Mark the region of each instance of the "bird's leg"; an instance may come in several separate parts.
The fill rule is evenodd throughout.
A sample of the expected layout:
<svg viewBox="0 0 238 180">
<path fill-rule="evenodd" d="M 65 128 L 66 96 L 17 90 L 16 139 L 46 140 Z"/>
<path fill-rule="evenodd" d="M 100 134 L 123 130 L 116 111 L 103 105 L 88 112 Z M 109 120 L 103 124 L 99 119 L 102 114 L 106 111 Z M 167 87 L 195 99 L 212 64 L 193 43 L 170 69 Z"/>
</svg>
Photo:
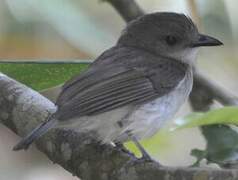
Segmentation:
<svg viewBox="0 0 238 180">
<path fill-rule="evenodd" d="M 119 149 L 123 152 L 132 154 L 131 153 L 127 148 L 124 148 L 126 147 L 122 144 L 124 143 L 119 142 L 115 142 L 117 143 L 114 143 L 118 149 Z"/>
<path fill-rule="evenodd" d="M 136 137 L 131 134 L 130 131 L 126 131 L 127 136 L 133 141 L 136 146 L 140 151 L 142 155 L 142 159 L 149 161 L 153 161 L 151 157 L 150 156 L 139 142 Z M 130 116 L 133 111 L 131 110 L 122 120 L 117 122 L 117 123 L 121 129 L 123 126 L 123 124 L 124 120 L 128 118 Z M 123 151 L 124 150 L 126 149 L 127 153 L 128 151 L 123 145 L 122 143 L 119 143 L 119 146 L 118 145 L 118 143 L 116 143 L 116 147 L 117 146 L 120 147 Z"/>
<path fill-rule="evenodd" d="M 140 151 L 142 155 L 142 159 L 149 161 L 153 161 L 151 157 L 150 156 L 139 142 L 136 137 L 132 135 L 132 134 L 128 132 L 129 133 L 127 133 L 131 140 L 133 141 L 136 146 Z"/>
<path fill-rule="evenodd" d="M 122 151 L 128 153 L 132 154 L 131 153 L 127 148 L 126 149 L 122 142 L 118 141 L 118 142 L 113 143 L 116 145 L 117 149 L 118 148 Z M 120 129 L 121 128 L 123 127 L 123 121 L 121 120 L 122 121 L 118 121 L 117 123 Z"/>
</svg>

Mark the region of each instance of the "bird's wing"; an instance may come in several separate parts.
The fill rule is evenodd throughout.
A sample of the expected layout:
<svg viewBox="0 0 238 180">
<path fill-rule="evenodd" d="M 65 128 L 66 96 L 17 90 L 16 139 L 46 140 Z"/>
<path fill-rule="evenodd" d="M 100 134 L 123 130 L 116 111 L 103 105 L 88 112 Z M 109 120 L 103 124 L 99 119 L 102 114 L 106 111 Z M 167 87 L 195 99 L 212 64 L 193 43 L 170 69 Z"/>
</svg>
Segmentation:
<svg viewBox="0 0 238 180">
<path fill-rule="evenodd" d="M 96 69 L 92 67 L 82 75 L 72 79 L 65 84 L 57 102 L 58 108 L 56 115 L 59 120 L 65 120 L 76 117 L 96 115 L 97 114 L 112 110 L 124 106 L 133 104 L 137 105 L 157 98 L 169 92 L 178 85 L 179 82 L 184 78 L 185 72 L 184 68 L 179 68 L 173 63 L 168 63 L 165 61 L 160 61 L 164 63 L 150 65 L 148 64 L 134 63 L 133 66 L 120 64 L 116 63 L 112 65 L 98 66 Z"/>
</svg>

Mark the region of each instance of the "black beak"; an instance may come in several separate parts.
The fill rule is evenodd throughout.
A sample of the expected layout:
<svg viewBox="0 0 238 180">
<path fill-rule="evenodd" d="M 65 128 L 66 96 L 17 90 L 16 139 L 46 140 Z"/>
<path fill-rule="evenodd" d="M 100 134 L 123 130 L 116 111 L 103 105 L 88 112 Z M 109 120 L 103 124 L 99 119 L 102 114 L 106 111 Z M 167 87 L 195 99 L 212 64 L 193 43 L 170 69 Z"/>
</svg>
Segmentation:
<svg viewBox="0 0 238 180">
<path fill-rule="evenodd" d="M 191 47 L 195 47 L 208 46 L 218 46 L 223 45 L 223 43 L 217 39 L 213 38 L 213 37 L 201 34 L 199 34 L 199 37 L 197 41 L 191 44 Z"/>
</svg>

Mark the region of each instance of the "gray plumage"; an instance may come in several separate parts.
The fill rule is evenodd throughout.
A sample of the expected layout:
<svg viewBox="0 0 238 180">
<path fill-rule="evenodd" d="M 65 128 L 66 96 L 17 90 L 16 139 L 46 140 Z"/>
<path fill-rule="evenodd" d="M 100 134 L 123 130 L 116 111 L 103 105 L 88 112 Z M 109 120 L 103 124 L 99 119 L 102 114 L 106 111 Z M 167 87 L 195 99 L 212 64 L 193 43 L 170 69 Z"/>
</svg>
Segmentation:
<svg viewBox="0 0 238 180">
<path fill-rule="evenodd" d="M 53 128 L 70 128 L 79 131 L 94 132 L 98 140 L 103 143 L 119 142 L 121 143 L 129 140 L 131 135 L 137 139 L 148 137 L 157 132 L 163 125 L 168 120 L 172 118 L 179 108 L 187 98 L 192 88 L 192 66 L 196 58 L 197 47 L 210 45 L 221 45 L 221 42 L 211 37 L 199 34 L 197 29 L 191 20 L 184 15 L 173 13 L 155 13 L 143 16 L 129 23 L 115 46 L 106 51 L 100 56 L 95 61 L 86 71 L 66 82 L 57 100 L 56 104 L 58 108 L 51 118 L 55 123 L 51 123 Z M 14 147 L 14 151 L 25 148 L 38 137 L 47 131 L 37 130 Z M 44 128 L 44 126 L 40 126 L 38 129 Z M 51 126 L 47 126 L 48 130 Z"/>
<path fill-rule="evenodd" d="M 102 58 L 104 62 L 104 56 L 98 57 L 96 65 L 92 65 L 89 70 L 84 73 L 79 77 L 68 82 L 63 87 L 63 89 L 56 103 L 59 109 L 55 117 L 60 120 L 65 120 L 76 117 L 85 116 L 85 115 L 90 116 L 127 105 L 138 105 L 162 96 L 170 91 L 177 86 L 180 81 L 184 78 L 188 65 L 173 60 L 169 58 L 159 57 L 147 52 L 143 50 L 138 50 L 135 48 L 120 47 L 115 51 L 120 51 L 115 59 L 113 55 L 108 57 L 107 61 L 112 63 L 100 65 L 99 62 Z M 122 61 L 126 58 L 131 59 L 127 63 Z"/>
</svg>

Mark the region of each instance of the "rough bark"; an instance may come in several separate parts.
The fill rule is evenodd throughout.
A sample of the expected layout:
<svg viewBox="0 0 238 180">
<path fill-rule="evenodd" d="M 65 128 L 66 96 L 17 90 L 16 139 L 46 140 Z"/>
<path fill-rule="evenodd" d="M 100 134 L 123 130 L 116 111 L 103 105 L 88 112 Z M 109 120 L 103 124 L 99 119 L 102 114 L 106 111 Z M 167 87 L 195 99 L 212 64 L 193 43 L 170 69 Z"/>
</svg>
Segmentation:
<svg viewBox="0 0 238 180">
<path fill-rule="evenodd" d="M 207 180 L 211 179 L 222 180 L 231 180 L 238 179 L 238 172 L 235 170 L 228 170 L 193 168 L 180 168 L 162 167 L 156 162 L 146 162 L 136 159 L 131 153 L 122 151 L 109 145 L 100 145 L 88 134 L 77 133 L 69 130 L 56 130 L 51 131 L 45 135 L 36 142 L 38 149 L 47 155 L 53 162 L 57 163 L 73 174 L 85 180 L 148 180 L 146 179 L 155 180 L 173 180 L 178 179 L 189 180 L 193 179 L 200 180 Z M 10 78 L 0 73 L 0 122 L 4 124 L 16 133 L 22 136 L 29 132 L 41 122 L 51 113 L 55 111 L 55 107 L 53 103 L 38 93 Z"/>
</svg>

